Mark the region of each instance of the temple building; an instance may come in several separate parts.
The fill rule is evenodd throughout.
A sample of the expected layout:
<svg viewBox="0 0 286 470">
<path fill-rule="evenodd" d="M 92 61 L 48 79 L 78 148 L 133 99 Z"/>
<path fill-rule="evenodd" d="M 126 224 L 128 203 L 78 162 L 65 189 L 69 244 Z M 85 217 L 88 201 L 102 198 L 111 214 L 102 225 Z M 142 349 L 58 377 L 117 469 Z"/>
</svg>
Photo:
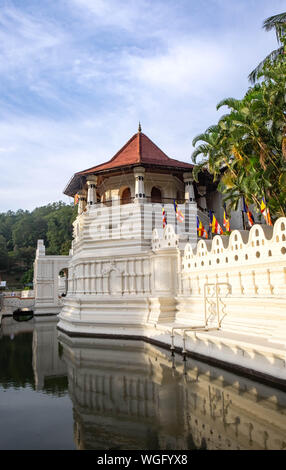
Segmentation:
<svg viewBox="0 0 286 470">
<path fill-rule="evenodd" d="M 212 209 L 216 214 L 218 219 L 222 220 L 223 211 L 221 194 L 217 190 L 217 184 L 213 182 L 213 177 L 205 171 L 199 175 L 199 182 L 195 184 L 192 173 L 194 165 L 170 158 L 141 131 L 141 125 L 139 124 L 138 132 L 107 162 L 74 174 L 63 193 L 71 197 L 78 197 L 79 202 L 78 211 L 79 215 L 88 210 L 90 215 L 95 208 L 115 207 L 119 205 L 133 204 L 138 205 L 146 204 L 149 206 L 137 211 L 151 216 L 151 224 L 147 226 L 152 229 L 162 229 L 162 207 L 164 207 L 167 217 L 167 223 L 175 223 L 177 232 L 193 243 L 197 242 L 196 216 L 198 215 L 207 228 L 209 224 L 208 212 Z M 242 228 L 243 224 L 240 213 L 235 213 L 232 218 L 232 228 Z M 178 207 L 184 216 L 184 222 L 177 224 L 174 209 L 174 200 L 178 202 Z"/>
<path fill-rule="evenodd" d="M 279 218 L 272 227 L 257 223 L 249 230 L 244 230 L 241 210 L 231 214 L 231 233 L 201 239 L 197 226 L 197 218 L 209 230 L 209 211 L 213 211 L 221 226 L 223 218 L 222 196 L 208 171 L 201 171 L 197 183 L 193 177 L 193 164 L 170 158 L 145 135 L 139 130 L 115 155 L 111 160 L 75 174 L 64 191 L 67 196 L 78 197 L 78 215 L 73 225 L 73 240 L 69 256 L 46 256 L 43 241 L 39 240 L 34 268 L 35 314 L 59 313 L 58 330 L 72 336 L 107 336 L 141 339 L 203 358 L 227 367 L 236 367 L 248 374 L 253 372 L 271 382 L 273 378 L 285 384 L 286 376 L 285 356 L 286 254 L 286 218 Z M 59 295 L 58 272 L 67 272 L 67 291 L 63 296 Z"/>
<path fill-rule="evenodd" d="M 171 159 L 142 132 L 140 124 L 138 132 L 107 162 L 77 173 L 72 178 L 64 191 L 67 196 L 78 197 L 78 216 L 74 224 L 74 237 L 71 253 L 72 258 L 68 271 L 68 291 L 60 317 L 60 327 L 81 329 L 83 325 L 101 330 L 101 324 L 111 324 L 117 328 L 123 328 L 135 326 L 141 328 L 150 318 L 159 317 L 166 320 L 174 319 L 176 308 L 175 294 L 178 288 L 177 272 L 178 253 L 182 252 L 188 242 L 195 247 L 198 239 L 197 232 L 197 215 L 208 230 L 209 222 L 208 211 L 212 209 L 220 212 L 221 198 L 211 177 L 207 172 L 201 172 L 198 183 L 193 182 L 193 164 Z M 168 246 L 175 245 L 172 253 L 165 258 L 154 256 L 152 249 L 152 239 L 155 233 L 160 237 L 163 233 L 163 222 L 162 207 L 165 212 L 165 219 L 168 229 Z M 175 209 L 174 200 L 177 204 L 178 218 Z"/>
</svg>

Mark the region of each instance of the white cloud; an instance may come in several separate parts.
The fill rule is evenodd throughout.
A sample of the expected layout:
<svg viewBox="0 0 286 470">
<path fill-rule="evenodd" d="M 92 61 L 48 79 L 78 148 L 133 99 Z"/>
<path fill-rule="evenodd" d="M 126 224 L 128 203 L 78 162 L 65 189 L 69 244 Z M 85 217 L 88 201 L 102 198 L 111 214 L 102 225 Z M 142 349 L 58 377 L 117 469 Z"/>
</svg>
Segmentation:
<svg viewBox="0 0 286 470">
<path fill-rule="evenodd" d="M 173 45 L 165 52 L 147 57 L 142 57 L 129 55 L 127 59 L 128 72 L 136 81 L 143 82 L 147 85 L 161 89 L 172 94 L 183 94 L 191 92 L 195 93 L 203 93 L 204 86 L 208 86 L 212 82 L 214 87 L 217 80 L 222 78 L 223 72 L 228 61 L 228 53 L 223 50 L 214 42 L 209 41 L 201 42 L 195 40 L 183 44 L 177 43 Z M 200 83 L 200 90 L 196 87 Z"/>
<path fill-rule="evenodd" d="M 65 35 L 56 25 L 48 21 L 34 17 L 14 8 L 4 8 L 0 10 L 0 41 L 1 45 L 0 54 L 0 70 L 4 71 L 8 69 L 21 69 L 23 74 L 27 73 L 26 65 L 35 63 L 43 65 L 49 57 L 49 65 L 53 59 L 50 52 L 65 41 Z"/>
<path fill-rule="evenodd" d="M 0 133 L 2 137 L 2 145 L 0 151 L 0 173 L 1 177 L 0 194 L 0 211 L 19 208 L 32 209 L 36 206 L 47 204 L 54 200 L 64 200 L 68 203 L 68 198 L 62 192 L 72 175 L 76 172 L 108 160 L 129 137 L 128 133 L 116 124 L 117 116 L 107 113 L 100 118 L 95 115 L 80 120 L 58 121 L 28 117 L 4 122 L 0 122 Z M 5 145 L 12 142 L 16 143 L 13 148 Z"/>
<path fill-rule="evenodd" d="M 134 34 L 134 42 L 140 36 L 149 37 L 156 36 L 162 34 L 162 31 L 167 31 L 176 26 L 177 20 L 176 15 L 174 15 L 174 5 L 170 6 L 169 2 L 155 0 L 68 0 L 67 5 L 73 4 L 73 5 L 81 15 L 85 17 L 87 24 L 96 25 L 99 30 L 109 30 L 112 34 L 117 31 Z M 172 16 L 172 22 L 169 21 Z"/>
<path fill-rule="evenodd" d="M 215 108 L 217 102 L 227 96 L 241 96 L 248 87 L 247 74 L 275 44 L 275 36 L 252 27 L 269 13 L 263 10 L 263 17 L 258 22 L 257 11 L 240 6 L 239 11 L 244 11 L 243 24 L 227 5 L 228 15 L 223 30 L 216 25 L 219 13 L 213 19 L 205 7 L 211 4 L 214 9 L 221 4 L 220 14 L 224 16 L 225 1 L 181 2 L 150 0 L 60 0 L 57 4 L 64 8 L 64 17 L 50 8 L 49 12 L 27 10 L 23 8 L 4 8 L 0 10 L 0 84 L 1 88 L 0 153 L 1 178 L 0 193 L 1 210 L 34 207 L 64 198 L 62 191 L 74 173 L 110 159 L 123 144 L 136 132 L 139 119 L 145 133 L 171 157 L 189 161 L 192 150 L 191 139 L 219 118 Z M 189 8 L 185 18 L 183 8 L 187 3 Z M 11 90 L 6 89 L 7 83 L 15 87 Z"/>
<path fill-rule="evenodd" d="M 117 28 L 130 30 L 133 29 L 134 25 L 138 17 L 140 2 L 141 1 L 135 2 L 116 0 L 72 0 L 75 6 L 79 7 L 85 13 L 89 15 L 91 14 L 97 19 L 101 26 L 116 26 Z"/>
</svg>

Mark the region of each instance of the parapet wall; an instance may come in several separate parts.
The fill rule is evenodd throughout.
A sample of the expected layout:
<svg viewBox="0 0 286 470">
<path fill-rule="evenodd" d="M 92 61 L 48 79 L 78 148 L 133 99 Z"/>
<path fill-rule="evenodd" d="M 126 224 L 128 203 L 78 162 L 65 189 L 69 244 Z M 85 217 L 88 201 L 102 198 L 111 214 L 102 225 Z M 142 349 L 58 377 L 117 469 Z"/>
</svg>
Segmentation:
<svg viewBox="0 0 286 470">
<path fill-rule="evenodd" d="M 234 230 L 229 237 L 225 236 L 215 236 L 213 240 L 199 240 L 196 249 L 192 249 L 191 245 L 187 244 L 185 248 L 183 260 L 183 271 L 186 272 L 218 269 L 222 264 L 224 267 L 240 267 L 254 264 L 258 266 L 267 263 L 271 264 L 276 261 L 286 260 L 286 218 L 279 218 L 273 227 L 261 225 L 254 225 L 249 232 Z"/>
<path fill-rule="evenodd" d="M 67 256 L 46 255 L 43 240 L 38 240 L 35 262 L 34 263 L 34 290 L 35 294 L 34 313 L 38 315 L 41 314 L 45 315 L 48 314 L 55 314 L 59 313 L 62 307 L 62 302 L 61 295 L 63 290 L 61 285 L 59 285 L 59 275 L 60 271 L 68 267 L 71 257 Z"/>
<path fill-rule="evenodd" d="M 185 247 L 178 276 L 179 280 L 178 311 L 176 321 L 185 321 L 191 318 L 195 321 L 202 320 L 203 313 L 206 297 L 208 308 L 212 301 L 208 302 L 208 298 L 214 297 L 212 288 L 215 284 L 219 285 L 219 294 L 224 317 L 221 326 L 235 332 L 266 336 L 276 340 L 280 338 L 286 338 L 286 303 L 286 218 L 279 218 L 273 227 L 254 225 L 249 232 L 234 230 L 229 237 L 223 236 L 215 236 L 213 240 L 200 240 L 194 250 L 189 243 Z"/>
<path fill-rule="evenodd" d="M 69 287 L 59 317 L 58 328 L 70 334 L 99 335 L 103 334 L 139 337 L 184 349 L 200 357 L 208 358 L 249 370 L 285 381 L 286 303 L 286 218 L 280 218 L 272 228 L 256 225 L 248 232 L 233 231 L 230 236 L 215 236 L 213 240 L 200 240 L 194 250 L 191 239 L 188 243 L 183 234 L 177 234 L 175 228 L 169 224 L 163 229 L 154 229 L 144 251 L 129 249 L 128 244 L 123 247 L 115 241 L 113 245 L 116 255 L 93 245 L 92 237 L 85 239 L 87 233 L 84 227 L 79 242 L 75 244 L 73 255 L 68 265 Z M 53 303 L 57 307 L 58 298 L 50 299 L 51 303 L 47 305 L 52 287 L 52 281 L 58 274 L 59 264 L 55 270 L 49 268 L 50 278 L 44 266 L 45 256 L 39 251 L 37 263 L 41 268 L 38 273 L 39 300 L 37 304 L 43 313 Z M 52 259 L 47 259 L 49 265 Z"/>
</svg>

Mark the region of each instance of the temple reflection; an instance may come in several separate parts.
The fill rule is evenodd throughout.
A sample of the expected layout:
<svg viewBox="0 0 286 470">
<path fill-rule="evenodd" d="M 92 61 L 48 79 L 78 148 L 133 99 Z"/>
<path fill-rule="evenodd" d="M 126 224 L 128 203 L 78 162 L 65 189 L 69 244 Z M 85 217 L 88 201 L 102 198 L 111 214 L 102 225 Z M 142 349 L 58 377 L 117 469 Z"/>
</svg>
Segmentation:
<svg viewBox="0 0 286 470">
<path fill-rule="evenodd" d="M 74 407 L 74 437 L 76 445 L 79 449 L 224 449 L 286 449 L 286 393 L 191 359 L 185 361 L 179 356 L 172 358 L 169 352 L 141 341 L 79 338 L 75 339 L 59 332 L 59 339 L 63 347 L 63 358 L 67 365 L 69 393 Z"/>
<path fill-rule="evenodd" d="M 66 364 L 62 358 L 61 349 L 57 336 L 57 319 L 53 316 L 39 316 L 33 318 L 28 321 L 17 322 L 11 317 L 7 317 L 2 320 L 0 335 L 0 383 L 3 387 L 31 385 L 35 390 L 53 394 L 61 395 L 67 392 L 67 377 Z"/>
</svg>

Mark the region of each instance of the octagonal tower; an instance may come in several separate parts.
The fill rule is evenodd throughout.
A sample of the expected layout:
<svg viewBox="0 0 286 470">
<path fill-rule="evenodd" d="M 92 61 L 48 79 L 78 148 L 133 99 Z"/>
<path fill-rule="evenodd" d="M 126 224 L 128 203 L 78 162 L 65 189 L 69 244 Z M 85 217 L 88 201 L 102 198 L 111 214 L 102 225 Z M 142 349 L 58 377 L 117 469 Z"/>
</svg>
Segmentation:
<svg viewBox="0 0 286 470">
<path fill-rule="evenodd" d="M 176 313 L 176 294 L 179 290 L 178 279 L 181 253 L 187 242 L 196 245 L 197 239 L 196 215 L 208 228 L 208 205 L 217 195 L 216 188 L 207 172 L 200 174 L 199 183 L 195 183 L 192 175 L 193 165 L 170 158 L 142 132 L 140 124 L 138 132 L 107 162 L 76 173 L 69 182 L 64 192 L 67 196 L 78 197 L 78 216 L 74 223 L 74 239 L 72 243 L 71 258 L 68 273 L 68 290 L 60 317 L 59 328 L 69 332 L 94 333 L 98 334 L 109 332 L 124 334 L 136 334 L 154 317 L 168 321 L 173 321 Z M 162 207 L 168 224 L 174 226 L 166 243 L 167 250 L 152 251 L 152 234 L 162 235 L 163 229 Z M 174 200 L 182 216 L 177 218 L 174 208 Z"/>
</svg>

